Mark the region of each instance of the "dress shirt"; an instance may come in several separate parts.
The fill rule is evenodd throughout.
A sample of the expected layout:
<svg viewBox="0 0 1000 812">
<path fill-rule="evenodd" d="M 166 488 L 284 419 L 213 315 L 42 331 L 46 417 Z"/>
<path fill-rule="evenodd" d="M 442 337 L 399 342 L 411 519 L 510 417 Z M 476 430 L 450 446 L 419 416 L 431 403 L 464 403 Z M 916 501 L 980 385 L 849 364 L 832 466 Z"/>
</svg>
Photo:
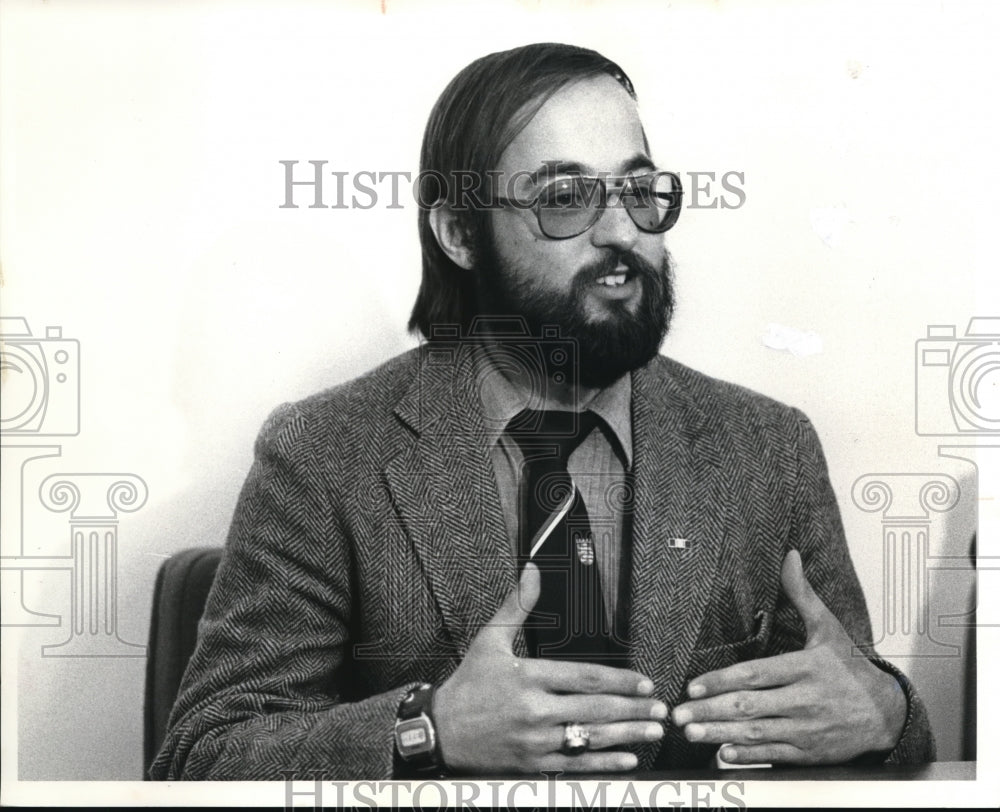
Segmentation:
<svg viewBox="0 0 1000 812">
<path fill-rule="evenodd" d="M 628 528 L 625 519 L 632 503 L 629 480 L 632 463 L 631 399 L 631 375 L 627 373 L 581 406 L 603 418 L 599 428 L 593 430 L 569 456 L 567 470 L 580 491 L 589 515 L 607 617 L 611 621 L 622 610 L 619 601 L 627 586 L 621 582 L 627 577 L 623 563 L 627 551 L 623 540 Z M 490 361 L 488 351 L 480 355 L 478 378 L 492 460 L 511 549 L 517 556 L 519 514 L 518 495 L 522 472 L 523 455 L 519 446 L 504 430 L 511 419 L 525 408 L 542 409 L 547 407 L 537 393 L 527 392 L 501 373 Z"/>
</svg>

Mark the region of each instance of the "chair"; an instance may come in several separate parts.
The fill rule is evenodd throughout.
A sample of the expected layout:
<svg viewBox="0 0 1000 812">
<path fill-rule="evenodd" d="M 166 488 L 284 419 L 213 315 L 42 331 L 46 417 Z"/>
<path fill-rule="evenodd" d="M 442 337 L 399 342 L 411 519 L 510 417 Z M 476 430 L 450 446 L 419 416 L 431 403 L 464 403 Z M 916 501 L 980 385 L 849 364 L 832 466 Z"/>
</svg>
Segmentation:
<svg viewBox="0 0 1000 812">
<path fill-rule="evenodd" d="M 972 592 L 970 602 L 972 609 L 968 618 L 965 639 L 964 717 L 961 759 L 967 761 L 975 761 L 977 757 L 977 692 L 976 609 L 978 605 L 977 582 L 973 581 Z M 977 534 L 974 533 L 970 547 L 970 566 L 975 569 L 978 553 Z"/>
<path fill-rule="evenodd" d="M 196 644 L 198 625 L 222 555 L 222 548 L 193 548 L 174 554 L 161 565 L 155 581 L 146 671 L 144 711 L 144 778 L 148 778 L 148 770 L 165 738 L 169 714 L 176 698 L 182 677 Z"/>
</svg>

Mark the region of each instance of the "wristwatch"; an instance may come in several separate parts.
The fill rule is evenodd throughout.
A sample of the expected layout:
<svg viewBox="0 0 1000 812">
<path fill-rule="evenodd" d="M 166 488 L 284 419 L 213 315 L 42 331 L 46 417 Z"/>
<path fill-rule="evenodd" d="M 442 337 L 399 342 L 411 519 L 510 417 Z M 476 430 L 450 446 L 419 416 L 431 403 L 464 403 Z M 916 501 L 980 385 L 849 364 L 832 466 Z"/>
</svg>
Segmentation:
<svg viewBox="0 0 1000 812">
<path fill-rule="evenodd" d="M 425 683 L 411 690 L 404 698 L 399 707 L 395 728 L 396 749 L 402 760 L 411 768 L 420 772 L 439 771 L 443 768 L 436 731 L 431 713 L 431 707 L 435 690 L 431 684 Z"/>
</svg>

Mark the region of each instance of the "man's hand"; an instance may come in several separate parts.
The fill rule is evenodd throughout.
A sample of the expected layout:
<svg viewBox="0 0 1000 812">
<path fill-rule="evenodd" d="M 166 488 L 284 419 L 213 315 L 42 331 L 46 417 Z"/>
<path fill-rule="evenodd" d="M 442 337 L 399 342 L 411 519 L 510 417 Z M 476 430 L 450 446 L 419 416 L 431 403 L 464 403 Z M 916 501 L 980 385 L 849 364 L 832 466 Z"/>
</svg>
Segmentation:
<svg viewBox="0 0 1000 812">
<path fill-rule="evenodd" d="M 614 749 L 630 743 L 656 741 L 662 737 L 666 706 L 650 697 L 654 684 L 639 673 L 600 665 L 516 657 L 512 651 L 513 639 L 537 601 L 541 581 L 536 565 L 526 565 L 518 589 L 513 590 L 491 621 L 477 634 L 460 666 L 436 693 L 433 709 L 443 760 L 451 770 L 482 773 L 537 773 L 545 769 L 567 772 L 613 772 L 633 769 L 638 765 L 634 754 Z M 580 722 L 590 730 L 590 750 L 576 757 L 560 754 L 566 722 Z"/>
<path fill-rule="evenodd" d="M 730 744 L 720 752 L 724 761 L 741 764 L 764 762 L 806 764 L 842 763 L 867 752 L 891 750 L 898 741 L 906 716 L 906 699 L 897 681 L 854 650 L 853 642 L 834 615 L 825 606 L 805 578 L 799 553 L 792 550 L 785 558 L 781 576 L 783 588 L 805 622 L 807 639 L 804 650 L 738 664 L 702 675 L 691 682 L 687 690 L 692 700 L 674 708 L 672 719 L 691 741 Z"/>
</svg>

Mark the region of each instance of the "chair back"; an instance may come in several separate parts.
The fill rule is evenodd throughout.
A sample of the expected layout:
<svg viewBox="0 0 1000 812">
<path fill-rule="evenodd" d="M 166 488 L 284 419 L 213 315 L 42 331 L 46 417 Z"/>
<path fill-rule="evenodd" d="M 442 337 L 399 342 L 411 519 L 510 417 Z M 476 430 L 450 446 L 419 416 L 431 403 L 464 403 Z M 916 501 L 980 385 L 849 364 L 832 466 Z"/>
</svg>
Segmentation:
<svg viewBox="0 0 1000 812">
<path fill-rule="evenodd" d="M 162 563 L 155 581 L 146 670 L 144 710 L 144 777 L 148 778 L 148 771 L 165 738 L 169 715 L 176 698 L 182 677 L 197 642 L 198 625 L 223 551 L 218 547 L 188 549 L 174 555 Z"/>
</svg>

